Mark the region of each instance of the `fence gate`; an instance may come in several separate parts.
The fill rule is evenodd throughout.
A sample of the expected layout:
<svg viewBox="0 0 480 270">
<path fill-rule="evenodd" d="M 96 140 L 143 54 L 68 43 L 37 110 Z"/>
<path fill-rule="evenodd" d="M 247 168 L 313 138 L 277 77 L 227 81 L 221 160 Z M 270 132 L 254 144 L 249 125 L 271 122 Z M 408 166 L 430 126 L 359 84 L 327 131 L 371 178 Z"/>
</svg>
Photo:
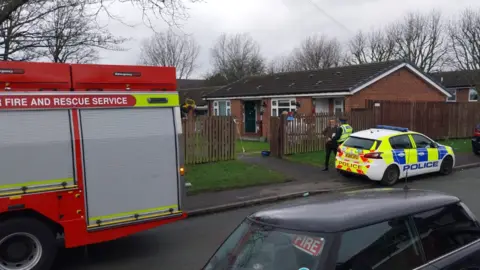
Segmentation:
<svg viewBox="0 0 480 270">
<path fill-rule="evenodd" d="M 183 121 L 184 140 L 185 160 L 185 164 L 195 164 L 231 160 L 235 159 L 235 129 L 236 131 L 235 124 L 231 116 L 203 116 L 184 120 Z"/>
</svg>

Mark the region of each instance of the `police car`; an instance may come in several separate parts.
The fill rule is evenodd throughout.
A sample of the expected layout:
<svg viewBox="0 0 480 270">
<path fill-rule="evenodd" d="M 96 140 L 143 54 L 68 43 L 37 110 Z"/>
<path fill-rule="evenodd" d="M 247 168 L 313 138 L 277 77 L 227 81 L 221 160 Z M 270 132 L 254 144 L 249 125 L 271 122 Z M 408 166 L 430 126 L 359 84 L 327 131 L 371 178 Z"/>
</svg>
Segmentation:
<svg viewBox="0 0 480 270">
<path fill-rule="evenodd" d="M 380 125 L 375 128 L 354 133 L 342 144 L 338 147 L 335 165 L 338 171 L 343 175 L 348 176 L 353 174 L 366 176 L 372 180 L 379 181 L 385 185 L 394 185 L 398 180 L 406 177 L 430 173 L 437 172 L 447 175 L 451 173 L 455 162 L 455 156 L 452 148 L 438 143 L 420 133 L 410 131 L 406 128 L 390 126 Z"/>
</svg>

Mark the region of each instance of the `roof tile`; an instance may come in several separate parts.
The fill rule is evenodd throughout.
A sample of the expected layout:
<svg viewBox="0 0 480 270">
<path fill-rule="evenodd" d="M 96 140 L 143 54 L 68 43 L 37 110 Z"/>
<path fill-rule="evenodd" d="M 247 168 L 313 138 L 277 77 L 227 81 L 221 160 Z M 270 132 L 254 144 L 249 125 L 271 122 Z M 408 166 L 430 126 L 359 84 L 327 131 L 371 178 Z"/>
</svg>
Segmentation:
<svg viewBox="0 0 480 270">
<path fill-rule="evenodd" d="M 392 61 L 339 67 L 320 70 L 280 73 L 269 75 L 253 76 L 242 79 L 223 87 L 207 95 L 208 98 L 221 97 L 248 96 L 267 95 L 297 94 L 348 91 L 376 77 L 390 69 L 404 62 L 396 60 Z"/>
</svg>

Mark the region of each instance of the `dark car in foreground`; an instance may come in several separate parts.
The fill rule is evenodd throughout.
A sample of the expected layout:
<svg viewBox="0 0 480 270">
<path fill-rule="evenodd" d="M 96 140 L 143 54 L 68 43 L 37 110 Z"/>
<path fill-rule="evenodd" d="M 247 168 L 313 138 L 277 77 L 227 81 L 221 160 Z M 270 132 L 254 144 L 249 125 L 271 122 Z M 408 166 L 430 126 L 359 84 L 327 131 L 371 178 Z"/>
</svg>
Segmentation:
<svg viewBox="0 0 480 270">
<path fill-rule="evenodd" d="M 480 155 L 480 124 L 479 124 L 474 128 L 474 132 L 472 140 L 472 149 L 474 154 L 479 155 Z"/>
<path fill-rule="evenodd" d="M 203 269 L 208 270 L 326 270 L 332 269 L 347 270 L 358 270 L 453 269 L 480 269 L 480 233 L 479 224 L 473 214 L 457 197 L 432 191 L 408 189 L 372 189 L 359 191 L 333 194 L 308 198 L 300 203 L 281 205 L 251 214 L 240 224 L 219 248 Z"/>
</svg>

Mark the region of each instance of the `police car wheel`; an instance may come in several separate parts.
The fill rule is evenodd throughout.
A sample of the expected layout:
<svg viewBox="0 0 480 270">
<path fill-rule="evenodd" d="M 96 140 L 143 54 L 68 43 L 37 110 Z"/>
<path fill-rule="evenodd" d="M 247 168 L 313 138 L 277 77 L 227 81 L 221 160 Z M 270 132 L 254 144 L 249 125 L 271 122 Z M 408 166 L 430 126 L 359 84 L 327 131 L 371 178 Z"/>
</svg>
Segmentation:
<svg viewBox="0 0 480 270">
<path fill-rule="evenodd" d="M 338 170 L 337 169 L 338 173 L 344 177 L 345 177 L 349 178 L 353 176 L 353 174 L 339 169 Z"/>
<path fill-rule="evenodd" d="M 449 175 L 453 170 L 453 160 L 451 156 L 446 156 L 442 162 L 440 169 L 440 173 L 444 175 Z"/>
<path fill-rule="evenodd" d="M 399 168 L 394 165 L 391 165 L 386 169 L 382 178 L 380 182 L 383 185 L 390 186 L 394 185 L 398 181 L 400 174 L 398 169 Z"/>
</svg>

